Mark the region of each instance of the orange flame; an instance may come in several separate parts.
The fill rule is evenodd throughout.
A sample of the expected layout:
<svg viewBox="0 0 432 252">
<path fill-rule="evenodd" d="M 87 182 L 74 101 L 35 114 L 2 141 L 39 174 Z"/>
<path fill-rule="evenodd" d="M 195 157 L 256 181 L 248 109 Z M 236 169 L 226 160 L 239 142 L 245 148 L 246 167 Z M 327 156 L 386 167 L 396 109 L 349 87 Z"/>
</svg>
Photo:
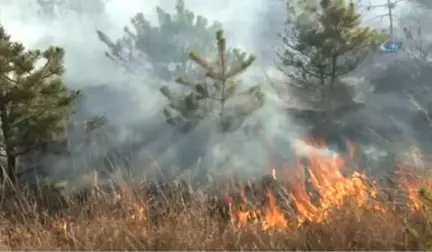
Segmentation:
<svg viewBox="0 0 432 252">
<path fill-rule="evenodd" d="M 320 156 L 310 152 L 307 158 L 308 164 L 307 166 L 297 162 L 296 169 L 301 179 L 305 179 L 305 171 L 308 170 L 309 179 L 309 183 L 319 199 L 318 205 L 314 205 L 304 185 L 299 186 L 298 178 L 294 179 L 295 183 L 290 182 L 290 187 L 296 207 L 300 214 L 299 223 L 300 224 L 307 220 L 311 222 L 322 222 L 326 220 L 331 210 L 343 207 L 347 203 L 348 199 L 355 202 L 349 202 L 359 206 L 368 206 L 371 201 L 377 198 L 378 192 L 376 188 L 372 188 L 366 181 L 366 175 L 355 171 L 350 177 L 344 177 L 341 171 L 343 167 L 345 167 L 347 162 L 345 157 L 338 157 Z M 371 208 L 383 211 L 383 207 L 375 201 Z M 351 145 L 349 149 L 349 156 L 354 156 L 354 147 Z M 322 142 L 318 142 L 316 146 L 320 147 L 324 146 Z"/>
<path fill-rule="evenodd" d="M 59 233 L 64 233 L 68 231 L 69 225 L 68 221 L 65 219 L 60 219 L 51 224 L 51 227 L 54 232 Z"/>
<path fill-rule="evenodd" d="M 410 203 L 409 206 L 410 210 L 416 212 L 421 210 L 422 205 L 422 201 L 419 194 L 419 190 L 423 188 L 426 189 L 432 189 L 432 179 L 425 176 L 421 176 L 418 171 L 414 170 L 402 165 L 398 171 L 398 181 L 400 186 L 405 189 Z"/>
<path fill-rule="evenodd" d="M 264 206 L 264 213 L 263 230 L 267 230 L 271 228 L 286 229 L 288 226 L 288 222 L 286 219 L 284 214 L 278 204 L 276 198 L 271 190 L 268 190 L 266 194 L 266 202 Z"/>
<path fill-rule="evenodd" d="M 131 219 L 137 221 L 143 221 L 147 220 L 146 213 L 146 204 L 144 203 L 134 202 L 132 205 L 132 212 Z"/>
<path fill-rule="evenodd" d="M 342 174 L 342 169 L 348 165 L 348 158 L 352 158 L 355 154 L 355 149 L 353 143 L 348 143 L 348 153 L 346 157 L 342 156 L 332 156 L 320 149 L 327 147 L 323 141 L 309 141 L 305 142 L 306 158 L 305 162 L 301 159 L 296 160 L 293 169 L 289 169 L 290 171 L 286 181 L 288 185 L 293 204 L 298 213 L 296 220 L 298 227 L 307 222 L 321 223 L 326 221 L 332 210 L 340 208 L 348 204 L 354 204 L 354 205 L 381 212 L 386 211 L 384 206 L 376 200 L 378 196 L 378 189 L 368 183 L 365 175 L 359 172 L 355 172 L 350 176 L 347 177 Z M 241 189 L 242 207 L 234 210 L 233 215 L 234 219 L 241 225 L 260 219 L 262 227 L 265 230 L 272 228 L 288 228 L 289 222 L 280 207 L 273 192 L 269 190 L 266 194 L 266 200 L 262 212 L 252 209 L 246 209 L 247 197 Z M 272 178 L 277 179 L 276 167 L 272 165 L 271 168 Z"/>
</svg>

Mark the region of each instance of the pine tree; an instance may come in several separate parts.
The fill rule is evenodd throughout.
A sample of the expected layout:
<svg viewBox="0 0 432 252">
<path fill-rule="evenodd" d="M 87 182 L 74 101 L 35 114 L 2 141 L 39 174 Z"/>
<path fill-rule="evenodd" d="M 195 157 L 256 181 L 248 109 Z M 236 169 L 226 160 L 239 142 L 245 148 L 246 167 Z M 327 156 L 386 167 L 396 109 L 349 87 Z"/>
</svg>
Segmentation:
<svg viewBox="0 0 432 252">
<path fill-rule="evenodd" d="M 216 32 L 217 48 L 217 57 L 214 62 L 205 59 L 194 51 L 189 52 L 190 59 L 206 71 L 208 77 L 206 81 L 197 83 L 192 82 L 180 77 L 175 80 L 190 91 L 183 93 L 175 93 L 169 87 L 165 86 L 160 89 L 162 93 L 169 101 L 169 106 L 163 110 L 169 124 L 177 126 L 181 131 L 188 131 L 192 129 L 202 120 L 211 115 L 217 115 L 219 118 L 219 124 L 220 128 L 223 132 L 233 130 L 237 119 L 241 121 L 248 115 L 263 105 L 264 97 L 259 85 L 253 86 L 244 91 L 239 90 L 239 83 L 236 79 L 236 77 L 250 67 L 255 60 L 255 56 L 248 54 L 237 49 L 232 49 L 229 54 L 226 45 L 226 41 L 221 30 Z"/>
<path fill-rule="evenodd" d="M 143 13 L 136 14 L 131 20 L 131 22 L 135 31 L 133 32 L 127 27 L 125 27 L 125 33 L 123 37 L 114 42 L 104 33 L 100 31 L 97 32 L 99 39 L 108 46 L 109 50 L 106 54 L 107 57 L 120 64 L 129 71 L 133 71 L 145 64 L 143 59 L 151 65 L 154 75 L 164 80 L 172 80 L 173 78 L 190 70 L 190 61 L 187 55 L 187 50 L 193 50 L 208 57 L 208 53 L 214 50 L 212 41 L 215 32 L 221 28 L 221 24 L 217 22 L 210 24 L 208 20 L 202 16 L 197 15 L 190 10 L 186 9 L 184 0 L 178 0 L 176 6 L 176 10 L 175 14 L 170 14 L 158 6 L 156 10 L 159 22 L 158 25 L 154 25 L 144 17 Z"/>
<path fill-rule="evenodd" d="M 377 50 L 379 45 L 383 42 L 385 35 L 369 27 L 362 25 L 361 15 L 356 11 L 356 7 L 353 2 L 347 3 L 343 0 L 321 0 L 318 5 L 316 1 L 307 1 L 297 6 L 297 19 L 289 23 L 283 41 L 286 47 L 279 55 L 281 59 L 281 69 L 291 80 L 292 87 L 309 95 L 319 94 L 320 98 L 319 106 L 324 110 L 331 111 L 334 107 L 338 97 L 350 100 L 354 94 L 348 87 L 340 82 L 340 78 L 353 71 L 371 51 Z"/>
<path fill-rule="evenodd" d="M 35 149 L 46 141 L 63 137 L 66 129 L 68 116 L 72 111 L 72 107 L 79 93 L 78 91 L 68 91 L 61 80 L 61 76 L 64 70 L 63 65 L 64 50 L 57 47 L 52 47 L 43 52 L 36 50 L 26 50 L 22 44 L 11 41 L 10 36 L 6 34 L 4 28 L 0 26 L 0 123 L 1 151 L 6 160 L 1 174 L 3 178 L 8 177 L 15 181 L 17 158 Z"/>
<path fill-rule="evenodd" d="M 385 38 L 384 34 L 362 24 L 362 20 L 357 7 L 352 2 L 348 3 L 343 0 L 309 0 L 305 1 L 291 1 L 289 6 L 291 10 L 286 27 L 286 32 L 282 37 L 285 47 L 277 53 L 281 59 L 279 68 L 288 78 L 287 84 L 284 88 L 288 89 L 291 97 L 287 105 L 289 111 L 296 119 L 301 121 L 308 126 L 310 136 L 324 139 L 330 144 L 345 148 L 345 138 L 358 141 L 363 141 L 369 139 L 369 135 L 363 131 L 363 125 L 345 120 L 344 115 L 352 113 L 361 108 L 362 104 L 355 100 L 356 94 L 354 86 L 349 83 L 346 77 L 356 69 L 369 53 L 376 51 Z"/>
<path fill-rule="evenodd" d="M 373 5 L 369 5 L 366 7 L 368 11 L 371 10 L 379 9 L 384 8 L 386 9 L 386 13 L 381 15 L 376 16 L 375 18 L 388 18 L 389 22 L 389 27 L 390 39 L 393 40 L 394 38 L 394 15 L 395 7 L 396 9 L 398 3 L 405 2 L 407 1 L 405 0 L 385 0 L 387 1 L 383 4 Z"/>
</svg>

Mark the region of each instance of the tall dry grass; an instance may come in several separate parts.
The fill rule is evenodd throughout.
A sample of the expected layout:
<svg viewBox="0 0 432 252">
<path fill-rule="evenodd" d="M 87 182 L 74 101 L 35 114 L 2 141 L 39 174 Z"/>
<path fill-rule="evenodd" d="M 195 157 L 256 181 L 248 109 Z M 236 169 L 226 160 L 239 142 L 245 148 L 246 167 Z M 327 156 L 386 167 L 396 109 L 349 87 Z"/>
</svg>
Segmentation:
<svg viewBox="0 0 432 252">
<path fill-rule="evenodd" d="M 298 213 L 288 207 L 290 200 L 283 197 L 277 197 L 277 203 L 288 221 L 287 226 L 282 228 L 269 228 L 264 230 L 260 219 L 238 225 L 232 221 L 233 215 L 232 210 L 241 195 L 238 185 L 223 186 L 219 184 L 214 186 L 211 191 L 192 190 L 185 184 L 172 182 L 158 183 L 144 183 L 139 186 L 135 186 L 124 183 L 117 183 L 115 190 L 103 190 L 97 187 L 73 197 L 63 197 L 52 188 L 27 189 L 13 190 L 2 194 L 0 224 L 1 250 L 364 250 L 414 250 L 425 249 L 425 242 L 432 238 L 432 233 L 427 216 L 424 211 L 414 211 L 408 207 L 402 207 L 388 197 L 380 197 L 379 201 L 387 211 L 378 211 L 350 204 L 333 209 L 322 223 L 307 222 L 300 226 L 293 221 Z M 286 185 L 273 181 L 271 186 L 262 184 L 251 188 L 248 197 L 251 203 L 242 207 L 266 208 L 265 195 L 267 190 L 273 190 L 276 195 Z M 226 194 L 230 194 L 231 203 L 225 199 Z M 421 237 L 412 234 L 420 231 Z"/>
</svg>

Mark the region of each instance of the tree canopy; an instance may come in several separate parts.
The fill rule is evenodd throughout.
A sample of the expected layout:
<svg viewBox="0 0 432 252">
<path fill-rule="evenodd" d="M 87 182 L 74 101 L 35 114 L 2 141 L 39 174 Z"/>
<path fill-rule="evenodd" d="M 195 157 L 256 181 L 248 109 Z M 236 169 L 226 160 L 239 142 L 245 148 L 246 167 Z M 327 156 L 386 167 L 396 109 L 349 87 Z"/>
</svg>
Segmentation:
<svg viewBox="0 0 432 252">
<path fill-rule="evenodd" d="M 291 115 L 308 127 L 308 132 L 312 137 L 325 139 L 329 144 L 335 144 L 343 148 L 346 138 L 362 141 L 369 137 L 369 133 L 364 132 L 365 125 L 348 119 L 347 115 L 352 114 L 361 108 L 362 104 L 357 101 L 357 88 L 362 89 L 361 85 L 369 83 L 349 75 L 355 72 L 366 57 L 372 53 L 378 51 L 379 45 L 386 39 L 387 35 L 364 24 L 356 4 L 342 0 L 308 0 L 304 1 L 289 1 L 287 5 L 288 15 L 285 33 L 282 37 L 284 47 L 277 51 L 279 58 L 279 69 L 287 76 L 286 87 L 280 87 L 279 93 L 285 92 L 289 93 L 289 97 L 286 101 L 288 109 Z"/>
<path fill-rule="evenodd" d="M 63 65 L 64 49 L 56 47 L 51 47 L 44 51 L 34 50 L 26 50 L 22 44 L 16 42 L 12 42 L 10 36 L 6 33 L 4 28 L 0 26 L 0 122 L 1 126 L 0 133 L 1 151 L 6 160 L 5 169 L 11 179 L 15 176 L 17 165 L 17 157 L 31 151 L 47 141 L 64 137 L 68 119 L 79 92 L 66 89 L 61 78 L 64 71 Z"/>
<path fill-rule="evenodd" d="M 295 14 L 295 19 L 289 19 L 283 41 L 286 47 L 278 53 L 281 60 L 281 69 L 290 79 L 291 86 L 297 90 L 304 92 L 308 95 L 318 95 L 320 107 L 325 110 L 334 109 L 332 98 L 354 96 L 347 86 L 341 84 L 340 77 L 345 76 L 354 70 L 370 52 L 376 50 L 385 38 L 384 34 L 362 24 L 361 16 L 357 11 L 354 2 L 347 3 L 343 0 L 298 1 L 296 6 L 292 4 L 288 6 Z"/>
<path fill-rule="evenodd" d="M 184 0 L 178 0 L 175 8 L 176 10 L 174 14 L 169 13 L 158 6 L 156 10 L 158 18 L 158 24 L 154 25 L 146 19 L 143 13 L 136 14 L 131 20 L 133 31 L 128 27 L 125 27 L 123 37 L 114 41 L 110 39 L 108 35 L 101 31 L 97 32 L 99 38 L 108 48 L 107 57 L 120 64 L 128 70 L 133 71 L 140 68 L 146 64 L 149 64 L 153 73 L 158 77 L 165 80 L 171 80 L 175 77 L 191 70 L 192 65 L 187 53 L 188 50 L 193 50 L 203 55 L 207 56 L 215 49 L 212 40 L 216 31 L 221 28 L 221 24 L 217 22 L 210 23 L 205 17 L 196 14 L 192 11 L 186 8 Z"/>
</svg>

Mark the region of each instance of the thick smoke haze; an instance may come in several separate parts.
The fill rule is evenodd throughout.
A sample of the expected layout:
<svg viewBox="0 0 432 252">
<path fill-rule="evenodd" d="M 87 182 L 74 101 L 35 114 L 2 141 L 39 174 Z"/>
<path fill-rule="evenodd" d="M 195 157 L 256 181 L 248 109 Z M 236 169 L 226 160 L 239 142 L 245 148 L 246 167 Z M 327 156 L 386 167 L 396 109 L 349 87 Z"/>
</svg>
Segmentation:
<svg viewBox="0 0 432 252">
<path fill-rule="evenodd" d="M 21 41 L 27 48 L 42 49 L 51 45 L 62 46 L 66 51 L 65 66 L 66 70 L 65 77 L 67 86 L 71 88 L 85 88 L 85 92 L 94 92 L 99 93 L 83 105 L 90 114 L 103 113 L 108 119 L 110 124 L 118 128 L 117 136 L 126 141 L 136 140 L 144 134 L 146 139 L 155 129 L 159 133 L 157 139 L 147 140 L 145 151 L 162 152 L 163 154 L 158 153 L 158 160 L 170 155 L 178 149 L 187 146 L 188 151 L 181 152 L 182 159 L 187 160 L 187 153 L 200 152 L 199 143 L 194 147 L 196 137 L 185 137 L 166 150 L 166 144 L 173 140 L 173 129 L 165 123 L 161 110 L 166 101 L 159 93 L 160 81 L 145 75 L 133 76 L 126 73 L 104 55 L 107 48 L 96 36 L 96 30 L 101 30 L 114 39 L 122 36 L 124 26 L 130 26 L 130 19 L 138 12 L 142 12 L 152 23 L 157 23 L 156 6 L 160 6 L 170 12 L 174 12 L 175 0 L 145 1 L 130 0 L 126 1 L 114 0 L 106 1 L 104 9 L 98 12 L 88 13 L 64 12 L 56 17 L 41 17 L 35 0 L 9 2 L 3 1 L 1 5 L 0 20 L 14 40 Z M 282 26 L 285 17 L 283 0 L 270 3 L 262 0 L 253 2 L 247 1 L 211 1 L 187 0 L 185 6 L 197 14 L 222 23 L 230 47 L 239 47 L 257 55 L 268 63 L 272 58 L 272 39 L 277 39 L 277 30 L 270 32 L 267 29 L 275 29 L 274 24 Z M 77 1 L 85 11 L 89 1 Z M 249 72 L 247 75 L 256 80 L 257 75 L 262 75 L 262 71 L 258 74 Z M 143 134 L 132 135 L 134 125 Z M 281 124 L 279 116 L 276 116 L 273 125 Z M 102 152 L 92 148 L 92 156 Z M 100 89 L 99 85 L 107 85 L 107 89 Z M 122 146 L 124 153 L 130 149 Z M 257 61 L 257 65 L 263 65 L 263 61 Z M 271 17 L 270 24 L 265 20 Z M 246 146 L 243 139 L 242 146 Z M 262 159 L 256 155 L 256 159 Z"/>
<path fill-rule="evenodd" d="M 119 137 L 128 141 L 146 138 L 146 147 L 143 153 L 154 152 L 158 153 L 158 158 L 162 159 L 166 156 L 175 156 L 172 152 L 187 148 L 188 150 L 175 155 L 186 161 L 188 153 L 199 152 L 201 148 L 195 136 L 188 136 L 171 144 L 170 148 L 166 147 L 174 138 L 173 129 L 164 122 L 161 110 L 166 102 L 158 90 L 162 83 L 145 74 L 138 76 L 129 75 L 103 55 L 108 48 L 96 37 L 96 30 L 101 30 L 115 40 L 123 34 L 123 28 L 130 25 L 130 19 L 138 12 L 143 12 L 146 18 L 157 24 L 155 8 L 159 6 L 170 12 L 174 12 L 175 0 L 105 0 L 101 10 L 85 13 L 85 10 L 92 9 L 91 0 L 76 0 L 77 6 L 81 5 L 82 13 L 65 12 L 55 18 L 43 17 L 38 14 L 38 6 L 35 0 L 18 0 L 14 1 L 0 0 L 0 21 L 14 40 L 21 41 L 27 48 L 42 49 L 52 45 L 63 47 L 66 51 L 65 65 L 66 71 L 65 78 L 67 86 L 71 88 L 83 88 L 99 94 L 84 104 L 85 110 L 94 115 L 101 113 L 105 114 L 109 122 L 117 128 Z M 275 56 L 273 48 L 280 45 L 278 33 L 282 31 L 286 15 L 284 1 L 280 0 L 205 0 L 186 0 L 186 7 L 212 21 L 216 20 L 222 23 L 230 47 L 239 47 L 258 56 L 258 61 L 253 70 L 247 72 L 246 77 L 254 82 L 265 82 L 264 70 L 270 67 Z M 275 94 L 271 92 L 269 85 L 264 85 L 270 90 L 267 95 L 268 105 L 259 111 L 254 119 L 266 121 L 264 129 L 269 138 L 278 138 L 281 142 L 281 155 L 288 157 L 289 142 L 303 133 L 301 126 L 289 119 L 286 113 L 281 110 L 282 106 Z M 253 139 L 243 136 L 230 138 L 229 143 L 222 141 L 230 150 L 222 147 L 212 154 L 224 155 L 221 150 L 228 151 L 236 150 L 248 156 L 247 160 L 238 161 L 245 170 L 253 170 L 252 166 L 261 167 L 265 166 L 266 158 L 262 153 L 267 146 L 262 146 L 258 139 Z M 377 27 L 388 28 L 388 22 L 384 19 L 373 19 L 370 23 Z M 386 11 L 385 9 L 377 9 L 367 14 L 367 20 Z M 100 85 L 107 85 L 106 96 L 100 94 Z M 138 129 L 142 134 L 132 135 L 132 128 Z M 372 4 L 384 4 L 384 0 L 375 0 Z M 372 113 L 369 118 L 381 119 L 377 115 Z M 123 152 L 128 152 L 129 148 L 121 147 Z M 370 110 L 377 110 L 376 103 Z M 91 86 L 97 87 L 92 91 Z M 218 161 L 225 159 L 221 156 Z"/>
<path fill-rule="evenodd" d="M 155 9 L 158 5 L 169 11 L 174 11 L 175 0 L 147 1 L 130 0 L 126 1 L 114 0 L 106 1 L 104 10 L 97 13 L 87 13 L 65 12 L 54 18 L 44 18 L 38 15 L 38 6 L 35 0 L 25 0 L 21 1 L 3 1 L 0 6 L 0 20 L 14 40 L 20 41 L 30 48 L 45 48 L 51 45 L 56 45 L 65 48 L 66 52 L 65 64 L 66 70 L 65 78 L 69 87 L 74 88 L 86 87 L 92 85 L 108 85 L 131 95 L 130 99 L 138 102 L 133 114 L 129 109 L 121 114 L 131 112 L 120 119 L 115 114 L 117 120 L 134 119 L 155 110 L 151 105 L 159 103 L 160 91 L 148 90 L 150 81 L 143 76 L 131 76 L 123 73 L 121 69 L 107 58 L 104 54 L 107 49 L 104 44 L 100 42 L 96 35 L 96 30 L 101 30 L 113 38 L 119 38 L 123 33 L 123 28 L 130 25 L 130 19 L 138 12 L 143 12 L 151 22 L 158 23 Z M 284 19 L 283 2 L 276 0 L 270 4 L 266 1 L 256 1 L 252 4 L 248 1 L 207 1 L 191 0 L 186 2 L 187 7 L 211 20 L 217 20 L 223 23 L 226 35 L 229 39 L 230 46 L 239 46 L 252 53 L 260 54 L 260 46 L 255 42 L 269 43 L 260 38 L 263 32 L 270 27 L 262 27 L 262 22 L 272 11 L 269 7 L 279 10 L 275 22 L 282 23 Z M 130 105 L 115 104 L 120 108 L 126 108 Z M 91 5 L 86 1 L 78 0 L 82 5 Z M 270 60 L 274 55 L 266 55 Z M 271 14 L 272 18 L 275 19 L 275 15 Z M 276 38 L 275 31 L 272 37 Z M 273 8 L 278 4 L 278 8 Z"/>
<path fill-rule="evenodd" d="M 102 30 L 114 38 L 120 37 L 125 26 L 130 24 L 130 19 L 138 12 L 143 12 L 151 22 L 158 23 L 155 9 L 157 5 L 169 11 L 174 11 L 175 1 L 170 0 L 154 1 L 156 0 L 144 1 L 130 0 L 126 2 L 117 0 L 107 1 L 104 12 L 96 14 L 87 15 L 73 12 L 65 13 L 54 19 L 41 18 L 37 13 L 38 6 L 31 0 L 23 0 L 8 4 L 2 3 L 1 14 L 1 22 L 8 30 L 14 39 L 21 41 L 27 46 L 33 48 L 45 47 L 53 44 L 65 47 L 68 53 L 66 60 L 66 66 L 68 70 L 67 78 L 74 82 L 79 82 L 75 85 L 87 85 L 100 82 L 108 82 L 119 77 L 115 67 L 103 55 L 106 49 L 97 38 L 95 34 L 96 29 Z M 260 30 L 260 17 L 265 18 L 267 5 L 265 1 L 256 1 L 252 4 L 246 1 L 231 2 L 227 0 L 213 2 L 193 0 L 186 2 L 187 7 L 211 20 L 217 20 L 223 23 L 226 34 L 233 46 L 239 45 L 255 53 L 259 49 L 254 42 L 259 34 Z M 279 21 L 283 21 L 283 11 Z M 283 2 L 278 4 L 283 7 Z"/>
</svg>

